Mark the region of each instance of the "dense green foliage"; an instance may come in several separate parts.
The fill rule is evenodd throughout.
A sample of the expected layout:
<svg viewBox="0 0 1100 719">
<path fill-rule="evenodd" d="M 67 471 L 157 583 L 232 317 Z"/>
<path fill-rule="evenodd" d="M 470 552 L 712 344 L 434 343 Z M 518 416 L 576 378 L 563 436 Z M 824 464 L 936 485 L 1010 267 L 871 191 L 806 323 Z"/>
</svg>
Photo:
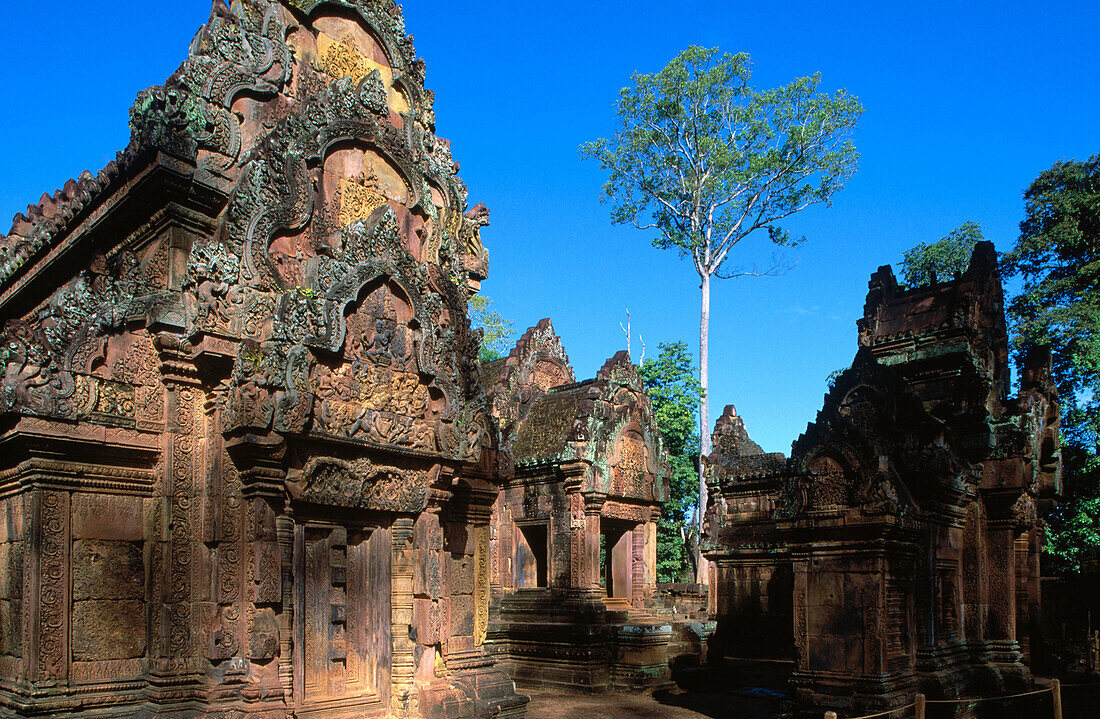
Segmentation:
<svg viewBox="0 0 1100 719">
<path fill-rule="evenodd" d="M 1062 571 L 1079 571 L 1083 560 L 1100 556 L 1100 343 L 1100 154 L 1085 161 L 1059 162 L 1039 176 L 1025 192 L 1025 215 L 1017 245 L 1002 261 L 1006 275 L 1022 278 L 1022 291 L 1010 302 L 1009 311 L 1018 351 L 1029 344 L 1050 346 L 1053 361 L 1053 373 L 1062 404 L 1064 501 L 1047 520 L 1047 560 L 1050 568 Z"/>
<path fill-rule="evenodd" d="M 1064 498 L 1045 519 L 1046 531 L 1043 566 L 1044 572 L 1061 574 L 1082 572 L 1084 562 L 1100 558 L 1100 460 L 1094 447 L 1090 450 L 1073 441 L 1065 439 L 1062 447 Z"/>
<path fill-rule="evenodd" d="M 660 582 L 691 581 L 691 558 L 683 538 L 694 531 L 690 514 L 698 499 L 698 474 L 695 463 L 699 450 L 699 441 L 695 421 L 700 392 L 691 356 L 685 343 L 660 343 L 658 357 L 644 361 L 639 368 L 649 394 L 670 460 L 670 487 L 669 498 L 657 523 L 657 574 Z"/>
<path fill-rule="evenodd" d="M 938 281 L 949 280 L 967 270 L 975 245 L 984 238 L 980 226 L 972 221 L 968 221 L 934 243 L 922 243 L 904 253 L 901 265 L 904 284 L 910 288 L 933 284 Z"/>
<path fill-rule="evenodd" d="M 480 329 L 484 331 L 478 357 L 482 363 L 503 357 L 509 347 L 513 330 L 513 322 L 505 318 L 497 312 L 491 310 L 492 299 L 480 294 L 474 294 L 469 301 L 469 306 L 471 325 L 474 329 Z"/>
</svg>

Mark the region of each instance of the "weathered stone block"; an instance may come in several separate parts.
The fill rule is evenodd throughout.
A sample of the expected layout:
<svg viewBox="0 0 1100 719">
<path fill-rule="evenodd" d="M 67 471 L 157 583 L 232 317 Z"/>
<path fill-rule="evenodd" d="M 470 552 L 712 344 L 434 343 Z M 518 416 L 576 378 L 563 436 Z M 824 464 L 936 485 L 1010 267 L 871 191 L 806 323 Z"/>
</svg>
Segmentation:
<svg viewBox="0 0 1100 719">
<path fill-rule="evenodd" d="M 275 513 L 267 501 L 258 498 L 250 501 L 249 506 L 250 518 L 248 526 L 251 534 L 248 538 L 253 541 L 264 540 L 276 540 Z"/>
<path fill-rule="evenodd" d="M 839 605 L 844 604 L 843 583 L 843 576 L 832 572 L 823 572 L 812 576 L 812 587 L 810 595 L 810 605 Z"/>
<path fill-rule="evenodd" d="M 473 557 L 465 556 L 458 557 L 448 557 L 448 589 L 451 594 L 472 594 L 474 589 L 473 564 Z"/>
<path fill-rule="evenodd" d="M 11 544 L 7 543 L 0 543 L 0 599 L 7 599 L 11 597 L 12 586 L 11 567 Z"/>
<path fill-rule="evenodd" d="M 0 600 L 0 654 L 7 655 L 14 655 L 18 654 L 19 636 L 19 626 L 18 615 L 13 604 L 17 604 L 6 600 Z"/>
<path fill-rule="evenodd" d="M 74 601 L 90 599 L 138 599 L 144 596 L 145 573 L 141 545 L 133 542 L 93 540 L 84 539 L 73 542 L 72 559 L 73 595 Z"/>
<path fill-rule="evenodd" d="M 443 547 L 445 551 L 453 555 L 472 554 L 474 550 L 474 543 L 472 527 L 451 522 L 444 525 L 443 530 Z"/>
<path fill-rule="evenodd" d="M 473 597 L 468 595 L 452 596 L 450 600 L 450 633 L 452 637 L 461 636 L 472 636 L 474 627 L 474 619 L 473 614 L 474 608 Z"/>
<path fill-rule="evenodd" d="M 21 497 L 13 497 L 0 503 L 0 542 L 13 542 L 22 538 L 23 526 L 23 509 Z"/>
<path fill-rule="evenodd" d="M 252 635 L 249 640 L 249 658 L 254 661 L 267 661 L 274 658 L 278 650 L 278 628 L 274 612 L 267 608 L 257 611 L 253 621 Z"/>
<path fill-rule="evenodd" d="M 77 493 L 72 496 L 72 535 L 74 539 L 97 539 L 123 541 L 141 541 L 144 537 L 143 500 L 138 497 Z"/>
<path fill-rule="evenodd" d="M 89 661 L 137 658 L 144 655 L 146 646 L 146 614 L 144 601 L 136 600 L 91 600 L 87 601 L 74 601 L 72 615 L 72 657 L 74 661 Z"/>
<path fill-rule="evenodd" d="M 418 573 L 423 585 L 415 592 L 434 599 L 444 595 L 440 553 L 435 551 L 426 551 L 424 560 Z"/>
<path fill-rule="evenodd" d="M 419 643 L 425 645 L 434 645 L 440 641 L 439 630 L 439 614 L 436 603 L 428 599 L 419 598 L 414 601 L 414 625 Z"/>
<path fill-rule="evenodd" d="M 256 542 L 254 548 L 252 574 L 253 572 L 252 601 L 259 603 L 275 603 L 281 600 L 281 559 L 278 545 L 273 542 Z"/>
</svg>

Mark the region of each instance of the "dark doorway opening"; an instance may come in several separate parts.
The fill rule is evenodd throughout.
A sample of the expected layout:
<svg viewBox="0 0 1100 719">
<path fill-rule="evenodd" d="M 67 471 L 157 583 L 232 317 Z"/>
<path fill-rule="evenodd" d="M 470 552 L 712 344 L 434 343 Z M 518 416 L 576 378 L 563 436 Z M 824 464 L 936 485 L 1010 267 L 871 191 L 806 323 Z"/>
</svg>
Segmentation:
<svg viewBox="0 0 1100 719">
<path fill-rule="evenodd" d="M 536 524 L 522 525 L 518 526 L 515 570 L 517 588 L 548 587 L 548 539 L 547 524 Z"/>
<path fill-rule="evenodd" d="M 630 601 L 632 592 L 633 527 L 629 523 L 601 518 L 601 535 L 600 539 L 601 557 L 601 582 L 609 599 L 622 599 Z"/>
</svg>

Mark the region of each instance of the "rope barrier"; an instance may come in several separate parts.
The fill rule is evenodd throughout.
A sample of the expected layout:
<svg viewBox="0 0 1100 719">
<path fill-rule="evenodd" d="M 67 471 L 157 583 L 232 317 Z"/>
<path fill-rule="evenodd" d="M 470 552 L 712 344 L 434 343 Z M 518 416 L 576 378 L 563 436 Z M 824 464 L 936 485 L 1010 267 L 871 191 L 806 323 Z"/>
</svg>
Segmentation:
<svg viewBox="0 0 1100 719">
<path fill-rule="evenodd" d="M 895 708 L 884 712 L 852 718 L 853 719 L 872 719 L 886 716 L 915 707 L 916 703 L 915 702 L 907 705 Z"/>
<path fill-rule="evenodd" d="M 1056 719 L 1061 718 L 1060 683 L 1055 679 L 1051 686 L 1045 688 L 1009 695 L 974 698 L 946 699 L 937 700 L 927 699 L 922 695 L 918 694 L 916 702 L 882 712 L 850 718 L 854 719 L 876 719 L 917 707 L 918 719 L 923 719 L 924 713 L 924 705 L 929 704 L 974 704 L 992 701 L 1005 701 L 1030 696 L 1034 696 L 1051 692 L 1054 698 Z M 1096 684 L 1088 684 L 1068 685 L 1079 687 L 1100 686 L 1100 682 Z M 834 712 L 830 711 L 825 714 L 827 719 L 834 718 L 838 715 Z"/>
<path fill-rule="evenodd" d="M 1027 696 L 1035 695 L 1053 691 L 1053 687 L 1047 687 L 1047 688 L 1011 695 L 977 698 L 971 698 L 940 700 L 926 699 L 926 703 L 930 704 L 969 703 L 976 703 L 988 701 L 1002 701 Z"/>
</svg>

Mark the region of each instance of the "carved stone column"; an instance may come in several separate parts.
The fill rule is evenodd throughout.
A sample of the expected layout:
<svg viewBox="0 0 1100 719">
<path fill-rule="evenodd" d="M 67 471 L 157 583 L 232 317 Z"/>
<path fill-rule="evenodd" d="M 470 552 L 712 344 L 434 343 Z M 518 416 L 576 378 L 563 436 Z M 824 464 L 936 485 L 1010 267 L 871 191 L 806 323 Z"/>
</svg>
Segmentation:
<svg viewBox="0 0 1100 719">
<path fill-rule="evenodd" d="M 657 526 L 654 518 L 639 527 L 643 540 L 643 552 L 642 561 L 643 565 L 642 582 L 642 590 L 646 599 L 653 599 L 657 593 Z"/>
<path fill-rule="evenodd" d="M 600 581 L 600 556 L 601 514 L 606 495 L 593 492 L 586 492 L 582 494 L 584 501 L 584 529 L 581 538 L 582 548 L 580 554 L 582 563 L 580 573 L 581 584 L 580 588 L 585 595 L 599 596 L 601 592 Z M 612 552 L 612 547 L 608 546 L 605 551 Z"/>
<path fill-rule="evenodd" d="M 473 527 L 475 552 L 474 557 L 474 643 L 477 648 L 483 645 L 486 638 L 489 618 L 490 586 L 489 578 L 490 572 L 490 530 L 489 525 L 476 525 Z"/>
<path fill-rule="evenodd" d="M 575 597 L 598 597 L 600 592 L 599 581 L 599 516 L 605 496 L 583 491 L 589 467 L 585 462 L 574 462 L 562 465 L 561 469 L 566 476 L 564 487 L 570 509 L 569 585 L 567 589 L 568 594 Z"/>
<path fill-rule="evenodd" d="M 278 673 L 287 706 L 295 706 L 293 671 L 292 635 L 294 625 L 293 604 L 294 520 L 291 514 L 285 512 L 276 517 L 276 532 L 279 560 L 281 611 L 276 618 L 279 632 L 279 662 Z"/>
<path fill-rule="evenodd" d="M 636 606 L 641 606 L 651 593 L 646 577 L 646 549 L 645 545 L 646 529 L 646 524 L 640 524 L 631 531 L 631 583 L 632 587 L 631 602 Z"/>
<path fill-rule="evenodd" d="M 1044 641 L 1041 593 L 1041 571 L 1040 560 L 1042 548 L 1041 530 L 1033 527 L 1025 535 L 1027 542 L 1027 595 L 1028 599 L 1026 628 L 1029 638 L 1027 660 L 1034 673 L 1047 673 L 1048 660 Z"/>
<path fill-rule="evenodd" d="M 197 369 L 189 359 L 190 347 L 174 335 L 163 333 L 156 339 L 161 361 L 161 370 L 167 391 L 167 415 L 163 490 L 164 508 L 159 517 L 160 527 L 157 538 L 160 566 L 152 568 L 153 574 L 164 578 L 153 597 L 155 624 L 152 667 L 148 694 L 153 701 L 178 701 L 190 694 L 198 698 L 203 671 L 200 647 L 202 637 L 199 599 L 202 595 L 200 573 L 204 565 L 201 530 L 204 487 L 201 458 L 204 440 L 201 405 L 204 395 L 199 384 Z"/>
<path fill-rule="evenodd" d="M 989 616 L 987 636 L 992 658 L 996 664 L 1017 665 L 1022 659 L 1016 633 L 1016 579 L 1014 527 L 1012 521 L 990 521 L 988 529 L 989 567 Z"/>
<path fill-rule="evenodd" d="M 809 605 L 809 581 L 810 561 L 806 559 L 792 561 L 793 581 L 792 614 L 792 633 L 794 642 L 796 670 L 791 681 L 803 704 L 812 701 L 813 689 L 813 677 L 809 654 L 808 617 Z M 712 584 L 711 594 L 713 597 L 714 590 Z"/>
</svg>

